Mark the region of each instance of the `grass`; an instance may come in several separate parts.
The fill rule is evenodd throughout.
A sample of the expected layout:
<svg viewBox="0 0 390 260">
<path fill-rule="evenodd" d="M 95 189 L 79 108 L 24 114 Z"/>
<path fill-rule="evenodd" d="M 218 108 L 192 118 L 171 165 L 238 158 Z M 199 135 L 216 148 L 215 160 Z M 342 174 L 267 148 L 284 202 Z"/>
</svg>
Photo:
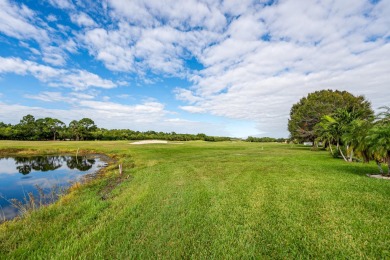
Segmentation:
<svg viewBox="0 0 390 260">
<path fill-rule="evenodd" d="M 122 177 L 118 177 L 117 165 L 107 167 L 105 176 L 81 187 L 76 187 L 57 203 L 33 212 L 24 218 L 0 224 L 0 259 L 29 258 L 239 258 L 390 258 L 390 181 L 368 178 L 364 174 L 378 171 L 374 164 L 350 163 L 331 158 L 325 151 L 312 151 L 304 147 L 281 144 L 268 144 L 233 142 L 216 143 L 190 142 L 181 145 L 159 144 L 132 146 L 125 142 L 15 142 L 1 141 L 2 152 L 11 151 L 18 153 L 53 153 L 61 151 L 72 152 L 101 152 L 115 157 L 119 163 L 123 163 L 124 173 Z"/>
</svg>

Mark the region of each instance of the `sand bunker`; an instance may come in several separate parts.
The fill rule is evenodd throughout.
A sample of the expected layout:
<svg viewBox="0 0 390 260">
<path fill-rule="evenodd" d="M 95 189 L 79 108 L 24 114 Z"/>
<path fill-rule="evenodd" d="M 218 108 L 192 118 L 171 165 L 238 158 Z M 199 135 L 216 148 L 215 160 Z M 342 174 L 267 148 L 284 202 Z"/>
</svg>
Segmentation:
<svg viewBox="0 0 390 260">
<path fill-rule="evenodd" d="M 367 174 L 368 177 L 381 179 L 385 179 L 390 180 L 390 177 L 381 175 L 379 174 Z"/>
<path fill-rule="evenodd" d="M 142 140 L 144 141 L 139 141 L 131 143 L 129 143 L 135 145 L 150 144 L 166 144 L 169 142 L 165 140 Z"/>
</svg>

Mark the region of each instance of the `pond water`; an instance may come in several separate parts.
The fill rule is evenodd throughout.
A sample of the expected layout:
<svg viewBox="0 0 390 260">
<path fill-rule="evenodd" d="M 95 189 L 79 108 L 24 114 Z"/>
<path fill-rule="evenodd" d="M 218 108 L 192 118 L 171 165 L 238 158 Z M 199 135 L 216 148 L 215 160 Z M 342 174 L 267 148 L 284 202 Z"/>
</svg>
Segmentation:
<svg viewBox="0 0 390 260">
<path fill-rule="evenodd" d="M 59 193 L 69 187 L 75 182 L 80 181 L 87 175 L 95 173 L 106 164 L 100 157 L 96 156 L 92 157 L 70 156 L 32 156 L 30 157 L 14 157 L 0 158 L 0 221 L 6 219 L 11 219 L 21 213 L 13 204 L 20 202 L 27 203 L 29 196 L 29 192 L 33 195 L 35 202 L 34 206 L 38 206 L 38 204 L 46 204 L 52 202 L 57 198 Z"/>
</svg>

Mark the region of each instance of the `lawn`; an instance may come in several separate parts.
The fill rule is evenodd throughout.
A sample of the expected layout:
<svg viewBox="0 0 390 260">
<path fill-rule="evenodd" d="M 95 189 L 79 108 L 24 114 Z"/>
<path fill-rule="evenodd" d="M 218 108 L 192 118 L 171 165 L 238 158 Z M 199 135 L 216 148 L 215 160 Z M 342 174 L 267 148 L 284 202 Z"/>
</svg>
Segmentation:
<svg viewBox="0 0 390 260">
<path fill-rule="evenodd" d="M 365 174 L 377 172 L 375 164 L 351 163 L 331 158 L 327 151 L 311 151 L 307 147 L 276 144 L 233 142 L 212 143 L 204 142 L 186 142 L 182 144 L 167 144 L 131 145 L 127 142 L 20 142 L 0 141 L 0 149 L 14 148 L 23 149 L 25 153 L 57 153 L 61 151 L 74 152 L 101 152 L 113 157 L 118 161 L 106 169 L 103 176 L 81 187 L 74 187 L 71 192 L 55 204 L 31 213 L 24 218 L 0 224 L 0 259 L 25 258 L 89 258 L 265 258 L 390 258 L 390 181 L 365 177 Z M 123 176 L 118 176 L 117 163 L 123 163 Z"/>
</svg>

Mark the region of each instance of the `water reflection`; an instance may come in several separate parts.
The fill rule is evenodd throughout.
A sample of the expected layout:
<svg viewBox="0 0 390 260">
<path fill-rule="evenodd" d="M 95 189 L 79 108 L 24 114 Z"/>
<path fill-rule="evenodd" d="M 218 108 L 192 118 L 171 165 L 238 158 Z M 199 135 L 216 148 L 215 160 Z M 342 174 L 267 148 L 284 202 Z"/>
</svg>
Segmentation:
<svg viewBox="0 0 390 260">
<path fill-rule="evenodd" d="M 76 169 L 82 171 L 86 171 L 92 168 L 92 165 L 97 161 L 93 158 L 70 156 L 45 156 L 47 157 L 39 156 L 35 156 L 33 157 L 14 157 L 16 168 L 17 171 L 22 174 L 25 175 L 29 174 L 32 170 L 46 172 L 55 170 L 61 167 L 63 165 L 64 161 L 69 169 Z"/>
<path fill-rule="evenodd" d="M 95 162 L 95 159 L 88 159 L 84 158 L 83 160 L 79 160 L 81 159 L 77 157 L 73 157 L 66 161 L 66 163 L 69 169 L 77 169 L 81 171 L 86 171 L 90 169 Z"/>
<path fill-rule="evenodd" d="M 39 195 L 36 187 L 39 186 L 43 191 L 49 193 L 55 187 L 68 188 L 73 182 L 80 181 L 85 175 L 97 172 L 99 168 L 107 164 L 102 161 L 100 157 L 70 156 L 59 155 L 61 156 L 39 156 L 23 157 L 19 156 L 14 158 L 8 157 L 4 158 L 0 158 L 0 220 L 5 217 L 7 219 L 15 217 L 17 213 L 11 206 L 10 200 L 15 199 L 22 201 L 26 198 L 26 194 L 30 192 L 35 195 Z"/>
</svg>

